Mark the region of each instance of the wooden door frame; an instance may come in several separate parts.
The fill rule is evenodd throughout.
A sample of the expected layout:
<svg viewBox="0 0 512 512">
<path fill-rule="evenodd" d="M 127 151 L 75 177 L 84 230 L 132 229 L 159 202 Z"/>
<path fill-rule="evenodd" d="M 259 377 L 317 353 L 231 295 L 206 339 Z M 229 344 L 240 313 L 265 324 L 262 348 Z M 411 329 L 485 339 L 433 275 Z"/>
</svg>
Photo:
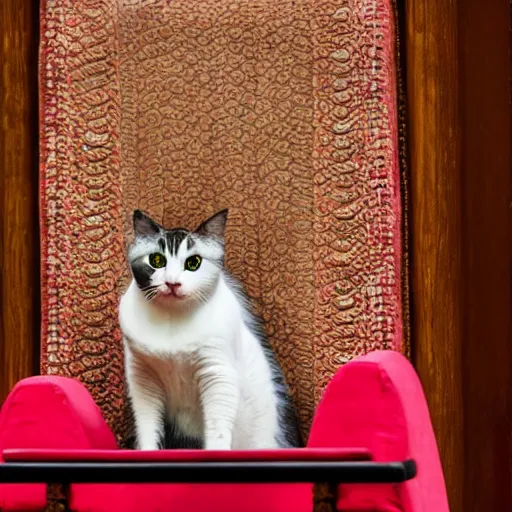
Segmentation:
<svg viewBox="0 0 512 512">
<path fill-rule="evenodd" d="M 39 268 L 38 179 L 38 68 L 39 4 L 38 0 L 0 0 L 0 247 L 0 405 L 16 381 L 39 372 L 40 305 Z"/>
<path fill-rule="evenodd" d="M 510 225 L 511 207 L 510 0 L 404 0 L 406 69 L 409 122 L 408 131 L 409 149 L 412 323 L 413 359 L 426 393 L 443 463 L 452 512 L 487 512 L 497 510 L 512 510 L 512 435 L 511 236 Z"/>
</svg>

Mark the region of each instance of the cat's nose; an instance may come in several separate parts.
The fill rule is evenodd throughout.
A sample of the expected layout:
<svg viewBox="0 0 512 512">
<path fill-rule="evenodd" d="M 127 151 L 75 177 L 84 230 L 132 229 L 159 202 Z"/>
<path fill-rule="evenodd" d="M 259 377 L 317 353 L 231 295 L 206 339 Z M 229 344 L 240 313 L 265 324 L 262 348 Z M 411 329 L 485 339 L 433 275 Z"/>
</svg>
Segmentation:
<svg viewBox="0 0 512 512">
<path fill-rule="evenodd" d="M 174 295 L 181 286 L 181 283 L 176 283 L 166 282 L 166 284 Z"/>
</svg>

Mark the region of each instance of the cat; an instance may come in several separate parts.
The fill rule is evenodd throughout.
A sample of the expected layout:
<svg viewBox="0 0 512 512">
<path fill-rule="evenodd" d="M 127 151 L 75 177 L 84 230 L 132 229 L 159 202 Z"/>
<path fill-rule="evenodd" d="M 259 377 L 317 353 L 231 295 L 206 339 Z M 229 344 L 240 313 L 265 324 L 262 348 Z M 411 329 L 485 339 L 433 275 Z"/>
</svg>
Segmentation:
<svg viewBox="0 0 512 512">
<path fill-rule="evenodd" d="M 288 448 L 302 446 L 295 412 L 283 375 L 257 318 L 253 314 L 240 285 L 224 268 L 224 249 L 228 210 L 220 211 L 205 221 L 194 231 L 183 229 L 166 229 L 139 210 L 133 213 L 134 242 L 128 247 L 128 258 L 133 278 L 129 287 L 120 300 L 119 319 L 124 341 L 126 381 L 135 423 L 136 447 L 143 450 L 166 448 L 203 448 L 211 450 Z"/>
</svg>

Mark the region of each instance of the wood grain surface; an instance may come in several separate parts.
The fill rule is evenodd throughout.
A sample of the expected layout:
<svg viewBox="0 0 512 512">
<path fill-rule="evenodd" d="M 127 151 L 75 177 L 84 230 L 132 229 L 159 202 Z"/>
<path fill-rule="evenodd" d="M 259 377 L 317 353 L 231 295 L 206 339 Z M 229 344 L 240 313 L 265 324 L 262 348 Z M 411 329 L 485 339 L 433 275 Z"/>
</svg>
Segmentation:
<svg viewBox="0 0 512 512">
<path fill-rule="evenodd" d="M 17 380 L 38 372 L 39 316 L 39 251 L 37 209 L 38 200 L 37 97 L 37 75 L 38 1 L 0 0 L 0 232 L 0 404 Z"/>
<path fill-rule="evenodd" d="M 462 306 L 460 302 L 462 290 L 461 217 L 461 132 L 458 91 L 459 69 L 457 30 L 457 3 L 453 0 L 407 0 L 406 12 L 407 91 L 409 114 L 409 127 L 411 207 L 411 237 L 412 345 L 414 363 L 422 381 L 429 405 L 444 469 L 453 512 L 461 512 L 463 485 L 461 468 L 463 463 L 462 370 L 461 354 L 463 341 Z"/>
<path fill-rule="evenodd" d="M 468 512 L 512 511 L 512 339 L 511 320 L 512 308 L 511 291 L 512 279 L 511 212 L 512 205 L 511 180 L 510 29 L 510 0 L 464 0 L 459 9 L 460 78 L 459 82 L 464 142 L 461 155 L 463 240 L 463 294 L 464 332 L 462 349 L 464 432 L 464 492 L 463 511 Z"/>
<path fill-rule="evenodd" d="M 510 63 L 509 0 L 405 0 L 411 202 L 412 334 L 413 359 L 425 389 L 442 459 L 452 512 L 488 512 L 492 510 L 512 510 L 511 471 L 511 318 L 510 147 Z"/>
</svg>

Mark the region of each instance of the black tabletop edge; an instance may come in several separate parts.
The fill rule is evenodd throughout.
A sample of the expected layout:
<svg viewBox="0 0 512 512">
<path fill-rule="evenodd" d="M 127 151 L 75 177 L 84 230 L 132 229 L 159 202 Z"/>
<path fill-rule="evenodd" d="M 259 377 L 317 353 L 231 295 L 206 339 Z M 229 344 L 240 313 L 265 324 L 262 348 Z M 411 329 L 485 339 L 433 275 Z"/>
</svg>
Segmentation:
<svg viewBox="0 0 512 512">
<path fill-rule="evenodd" d="M 398 483 L 414 478 L 416 474 L 416 463 L 412 460 L 397 462 L 349 461 L 308 462 L 287 461 L 275 462 L 251 462 L 247 461 L 227 462 L 39 462 L 9 462 L 0 464 L 0 483 L 304 483 L 328 482 L 345 483 Z"/>
</svg>

